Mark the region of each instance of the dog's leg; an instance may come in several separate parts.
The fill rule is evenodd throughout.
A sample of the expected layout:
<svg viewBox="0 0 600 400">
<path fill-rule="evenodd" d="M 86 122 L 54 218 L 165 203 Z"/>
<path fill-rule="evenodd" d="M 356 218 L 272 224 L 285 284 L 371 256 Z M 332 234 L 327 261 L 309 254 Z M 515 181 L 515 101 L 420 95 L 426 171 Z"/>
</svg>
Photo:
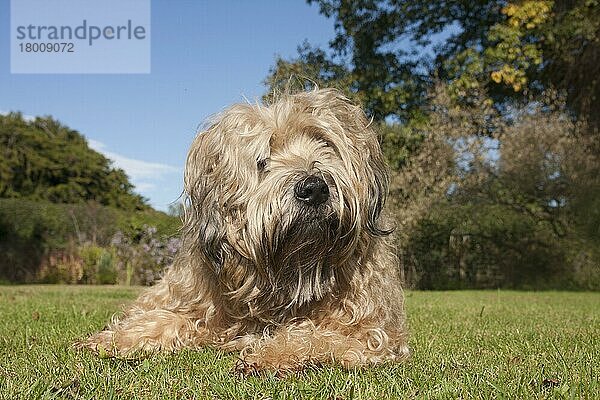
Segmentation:
<svg viewBox="0 0 600 400">
<path fill-rule="evenodd" d="M 408 357 L 407 332 L 403 307 L 403 294 L 398 280 L 393 271 L 393 258 L 385 256 L 385 252 L 380 252 L 380 257 L 367 266 L 368 273 L 356 273 L 344 295 L 333 297 L 319 304 L 303 318 L 278 327 L 270 334 L 266 334 L 260 339 L 246 347 L 242 352 L 242 359 L 238 366 L 244 372 L 266 369 L 287 371 L 300 369 L 305 365 L 331 363 L 340 364 L 345 367 L 379 364 L 384 362 L 401 360 Z"/>
<path fill-rule="evenodd" d="M 166 310 L 155 309 L 153 310 L 132 310 L 122 319 L 114 322 L 105 330 L 93 335 L 79 344 L 79 347 L 85 347 L 101 353 L 104 351 L 110 355 L 124 356 L 136 351 L 173 351 L 183 347 L 198 347 L 208 340 L 208 332 L 204 327 L 201 320 L 191 318 L 181 314 Z"/>
<path fill-rule="evenodd" d="M 115 318 L 106 329 L 93 335 L 85 340 L 76 343 L 76 347 L 87 348 L 99 353 L 105 352 L 110 355 L 124 356 L 136 351 L 173 351 L 183 347 L 198 347 L 208 342 L 210 335 L 205 323 L 206 314 L 210 304 L 198 300 L 182 299 L 177 297 L 169 283 L 168 275 L 155 286 L 146 290 L 131 307 L 119 318 Z"/>
<path fill-rule="evenodd" d="M 408 357 L 408 350 L 405 334 L 400 330 L 391 329 L 386 331 L 380 327 L 365 325 L 350 325 L 344 326 L 331 323 L 327 325 L 315 326 L 309 319 L 279 328 L 270 336 L 266 336 L 251 344 L 242 351 L 240 360 L 236 366 L 238 371 L 246 374 L 264 370 L 272 370 L 280 372 L 297 371 L 307 366 L 336 363 L 347 368 L 357 366 L 378 364 L 388 361 L 397 361 Z"/>
</svg>

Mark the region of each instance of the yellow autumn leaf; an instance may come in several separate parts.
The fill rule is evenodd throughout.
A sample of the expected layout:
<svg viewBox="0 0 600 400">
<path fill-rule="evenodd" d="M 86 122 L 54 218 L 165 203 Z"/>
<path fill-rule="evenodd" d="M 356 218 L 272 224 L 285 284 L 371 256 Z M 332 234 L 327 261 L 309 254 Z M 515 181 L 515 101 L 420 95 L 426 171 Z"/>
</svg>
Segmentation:
<svg viewBox="0 0 600 400">
<path fill-rule="evenodd" d="M 502 81 L 502 73 L 499 71 L 495 71 L 491 73 L 491 78 L 494 82 L 499 83 Z"/>
<path fill-rule="evenodd" d="M 506 15 L 510 16 L 514 15 L 515 12 L 517 8 L 516 7 L 514 4 L 509 4 L 500 11 Z"/>
</svg>

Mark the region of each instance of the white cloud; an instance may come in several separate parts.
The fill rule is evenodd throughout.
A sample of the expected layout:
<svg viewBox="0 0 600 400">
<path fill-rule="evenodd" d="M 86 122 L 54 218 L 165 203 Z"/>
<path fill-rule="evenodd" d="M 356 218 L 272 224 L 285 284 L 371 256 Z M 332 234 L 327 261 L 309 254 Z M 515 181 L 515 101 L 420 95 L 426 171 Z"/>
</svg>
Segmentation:
<svg viewBox="0 0 600 400">
<path fill-rule="evenodd" d="M 177 198 L 181 190 L 181 179 L 182 169 L 165 164 L 145 161 L 131 158 L 122 155 L 108 150 L 104 143 L 91 139 L 87 139 L 89 147 L 112 160 L 115 167 L 123 169 L 130 179 L 130 181 L 135 187 L 137 192 L 150 199 L 150 204 L 157 209 L 166 210 L 170 202 Z"/>
<path fill-rule="evenodd" d="M 136 189 L 140 191 L 141 192 L 146 192 L 154 190 L 158 189 L 157 188 L 156 184 L 147 182 L 138 182 L 138 184 L 136 184 Z"/>
<path fill-rule="evenodd" d="M 107 150 L 104 143 L 91 139 L 87 139 L 90 148 L 101 153 L 114 162 L 115 166 L 124 170 L 134 183 L 139 190 L 143 190 L 142 186 L 146 189 L 150 189 L 156 186 L 151 182 L 141 182 L 149 178 L 155 179 L 159 179 L 169 174 L 179 173 L 181 169 L 169 165 L 144 161 L 126 157 L 120 154 Z"/>
</svg>

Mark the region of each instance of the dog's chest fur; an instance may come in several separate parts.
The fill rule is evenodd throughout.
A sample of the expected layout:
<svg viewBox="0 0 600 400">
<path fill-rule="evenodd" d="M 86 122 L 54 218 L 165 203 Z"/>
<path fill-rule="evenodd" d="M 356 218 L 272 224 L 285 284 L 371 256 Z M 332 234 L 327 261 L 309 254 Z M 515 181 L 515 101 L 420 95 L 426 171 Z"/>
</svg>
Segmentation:
<svg viewBox="0 0 600 400">
<path fill-rule="evenodd" d="M 312 305 L 339 289 L 339 280 L 332 266 L 324 262 L 309 264 L 305 263 L 296 265 L 274 266 L 265 271 L 257 268 L 249 263 L 244 264 L 238 262 L 232 264 L 235 272 L 226 267 L 222 271 L 219 277 L 222 298 L 234 309 L 238 311 L 242 318 L 254 318 L 271 321 L 292 318 L 298 315 L 302 309 Z"/>
</svg>

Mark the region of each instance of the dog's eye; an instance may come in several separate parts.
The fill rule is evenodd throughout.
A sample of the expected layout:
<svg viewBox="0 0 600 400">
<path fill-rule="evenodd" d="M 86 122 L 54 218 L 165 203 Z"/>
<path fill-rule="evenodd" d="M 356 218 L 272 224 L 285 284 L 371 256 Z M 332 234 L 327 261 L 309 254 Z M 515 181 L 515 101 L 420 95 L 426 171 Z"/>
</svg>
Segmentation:
<svg viewBox="0 0 600 400">
<path fill-rule="evenodd" d="M 328 140 L 324 140 L 323 142 L 325 147 L 329 148 L 336 149 L 336 147 L 332 142 Z"/>
<path fill-rule="evenodd" d="M 266 167 L 267 165 L 268 159 L 264 158 L 266 159 L 262 159 L 258 161 L 257 162 L 257 168 L 259 171 L 263 171 Z"/>
</svg>

